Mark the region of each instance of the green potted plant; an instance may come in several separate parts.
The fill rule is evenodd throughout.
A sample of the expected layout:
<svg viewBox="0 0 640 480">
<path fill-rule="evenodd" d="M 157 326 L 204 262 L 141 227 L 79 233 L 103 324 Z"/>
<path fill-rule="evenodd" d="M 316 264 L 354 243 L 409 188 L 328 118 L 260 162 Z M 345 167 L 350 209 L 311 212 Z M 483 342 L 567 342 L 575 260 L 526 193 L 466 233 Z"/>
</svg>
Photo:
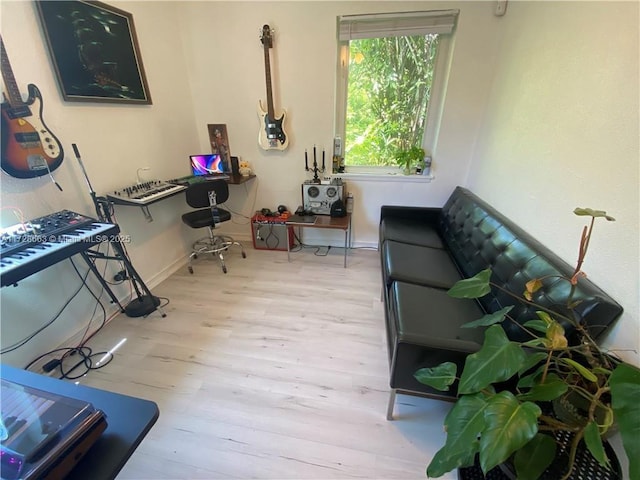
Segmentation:
<svg viewBox="0 0 640 480">
<path fill-rule="evenodd" d="M 577 265 L 571 277 L 560 277 L 572 286 L 560 314 L 533 302 L 533 294 L 543 286 L 543 278 L 530 281 L 521 297 L 505 292 L 538 310 L 537 317 L 521 325 L 531 336 L 531 340 L 520 342 L 509 340 L 501 324 L 510 320 L 508 307 L 467 324 L 463 327 L 486 327 L 484 343 L 479 351 L 468 356 L 459 377 L 454 363 L 444 363 L 433 368 L 422 368 L 415 373 L 416 380 L 445 392 L 458 379 L 457 400 L 445 419 L 447 438 L 445 444 L 434 456 L 427 469 L 428 477 L 438 477 L 454 469 L 473 465 L 477 454 L 483 474 L 508 461 L 519 479 L 537 479 L 556 459 L 556 435 L 567 433 L 571 439 L 564 477 L 568 478 L 576 467 L 575 460 L 577 450 L 581 442 L 602 467 L 610 465 L 602 441 L 613 431 L 618 429 L 629 460 L 629 479 L 640 479 L 640 369 L 622 361 L 600 348 L 580 322 L 575 309 L 579 302 L 573 299 L 575 286 L 585 274 L 581 271 L 596 218 L 614 219 L 602 211 L 579 208 L 573 212 L 577 215 L 590 217 L 590 226 L 585 226 L 582 234 Z M 491 271 L 487 269 L 468 279 L 459 281 L 448 292 L 453 298 L 479 298 L 489 293 L 491 288 Z M 570 344 L 558 319 L 573 324 L 580 340 Z"/>
<path fill-rule="evenodd" d="M 422 147 L 414 146 L 407 149 L 399 148 L 401 149 L 396 150 L 395 157 L 396 164 L 402 168 L 405 175 L 411 174 L 413 169 L 417 167 L 421 167 L 424 163 L 425 151 Z"/>
</svg>

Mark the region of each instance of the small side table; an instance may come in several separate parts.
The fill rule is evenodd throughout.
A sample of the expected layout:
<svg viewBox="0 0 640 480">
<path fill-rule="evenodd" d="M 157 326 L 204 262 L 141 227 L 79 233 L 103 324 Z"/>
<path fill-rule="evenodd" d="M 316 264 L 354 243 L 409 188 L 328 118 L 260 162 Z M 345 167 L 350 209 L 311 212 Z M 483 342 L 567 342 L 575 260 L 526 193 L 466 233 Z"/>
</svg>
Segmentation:
<svg viewBox="0 0 640 480">
<path fill-rule="evenodd" d="M 347 258 L 348 250 L 351 245 L 351 213 L 347 213 L 346 217 L 333 217 L 326 215 L 316 215 L 316 219 L 314 223 L 310 223 L 296 222 L 295 217 L 291 217 L 291 220 L 287 221 L 286 225 L 291 227 L 306 228 L 314 228 L 340 230 L 344 231 L 345 238 L 344 243 L 344 268 L 347 268 Z M 290 249 L 292 229 L 287 228 L 287 257 L 289 262 L 291 261 L 290 254 Z"/>
</svg>

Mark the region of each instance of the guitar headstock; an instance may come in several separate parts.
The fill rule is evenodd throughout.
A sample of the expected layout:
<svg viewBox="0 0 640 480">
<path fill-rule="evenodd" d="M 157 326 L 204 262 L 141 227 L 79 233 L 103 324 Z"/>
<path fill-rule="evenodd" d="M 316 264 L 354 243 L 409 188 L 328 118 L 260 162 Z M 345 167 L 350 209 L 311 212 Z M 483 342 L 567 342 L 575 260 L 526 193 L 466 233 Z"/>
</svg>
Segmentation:
<svg viewBox="0 0 640 480">
<path fill-rule="evenodd" d="M 268 24 L 265 24 L 262 29 L 261 41 L 265 48 L 272 48 L 273 32 Z"/>
</svg>

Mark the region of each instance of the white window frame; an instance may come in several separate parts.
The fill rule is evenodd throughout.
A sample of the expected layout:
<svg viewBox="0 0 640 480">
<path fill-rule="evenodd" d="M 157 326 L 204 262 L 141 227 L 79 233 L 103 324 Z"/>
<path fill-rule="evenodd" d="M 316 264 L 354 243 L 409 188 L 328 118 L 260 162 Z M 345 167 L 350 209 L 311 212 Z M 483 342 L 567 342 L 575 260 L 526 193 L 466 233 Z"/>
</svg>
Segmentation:
<svg viewBox="0 0 640 480">
<path fill-rule="evenodd" d="M 449 72 L 454 34 L 459 10 L 439 10 L 431 11 L 354 15 L 341 16 L 337 18 L 337 50 L 334 136 L 342 138 L 343 146 L 346 135 L 346 118 L 349 69 L 349 40 L 377 37 L 402 36 L 435 33 L 441 34 L 436 57 L 432 90 L 426 116 L 425 133 L 421 147 L 435 157 L 439 129 Z M 391 166 L 347 166 L 345 173 L 360 176 L 380 175 L 386 177 L 394 175 L 401 175 L 407 180 L 414 180 L 413 176 L 405 176 L 399 167 Z M 428 176 L 424 181 L 431 180 Z"/>
</svg>

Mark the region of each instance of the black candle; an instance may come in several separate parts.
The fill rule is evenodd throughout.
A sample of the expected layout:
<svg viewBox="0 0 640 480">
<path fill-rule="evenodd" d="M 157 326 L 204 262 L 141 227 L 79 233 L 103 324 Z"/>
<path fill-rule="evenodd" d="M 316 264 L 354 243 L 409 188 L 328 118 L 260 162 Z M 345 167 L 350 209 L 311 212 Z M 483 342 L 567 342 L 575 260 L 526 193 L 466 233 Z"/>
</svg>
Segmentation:
<svg viewBox="0 0 640 480">
<path fill-rule="evenodd" d="M 306 148 L 305 150 L 305 170 L 307 170 L 307 172 L 309 168 L 308 167 L 308 156 Z"/>
<path fill-rule="evenodd" d="M 322 157 L 322 170 L 324 173 L 325 167 L 325 151 L 323 148 Z"/>
</svg>

